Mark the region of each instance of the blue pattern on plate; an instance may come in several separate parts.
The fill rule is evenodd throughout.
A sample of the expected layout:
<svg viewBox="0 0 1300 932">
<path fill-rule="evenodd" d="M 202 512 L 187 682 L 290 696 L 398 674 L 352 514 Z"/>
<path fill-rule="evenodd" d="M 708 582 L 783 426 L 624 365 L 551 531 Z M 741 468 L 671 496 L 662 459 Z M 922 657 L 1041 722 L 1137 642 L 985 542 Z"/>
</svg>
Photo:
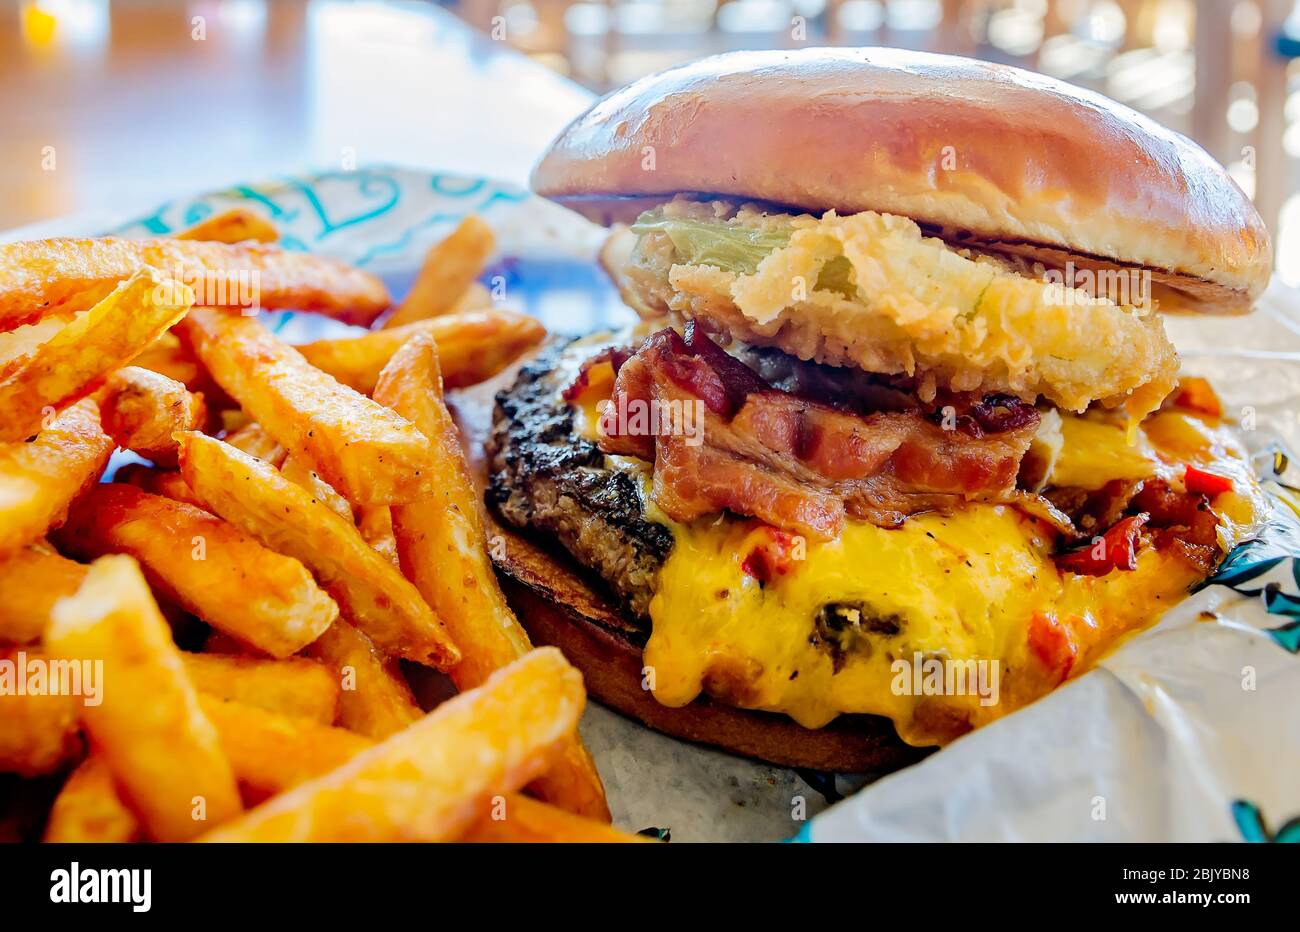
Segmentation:
<svg viewBox="0 0 1300 932">
<path fill-rule="evenodd" d="M 253 206 L 272 220 L 281 231 L 284 247 L 333 255 L 365 268 L 382 256 L 409 263 L 411 249 L 420 252 L 468 213 L 490 216 L 498 207 L 522 202 L 530 196 L 525 190 L 487 179 L 428 173 L 398 167 L 376 166 L 349 171 L 335 171 L 300 177 L 287 177 L 260 184 L 243 184 L 192 198 L 169 201 L 150 214 L 121 225 L 108 234 L 133 237 L 166 235 L 182 230 L 217 212 L 238 206 Z M 353 234 L 343 240 L 336 237 L 342 230 Z"/>
<path fill-rule="evenodd" d="M 1231 811 L 1243 841 L 1254 843 L 1300 843 L 1300 817 L 1292 818 L 1282 825 L 1275 833 L 1271 831 L 1259 807 L 1253 802 L 1238 799 L 1232 802 Z"/>
<path fill-rule="evenodd" d="M 1257 537 L 1236 547 L 1223 562 L 1214 576 L 1210 577 L 1202 586 L 1223 585 L 1248 598 L 1257 599 L 1268 615 L 1286 619 L 1282 624 L 1263 629 L 1272 641 L 1291 654 L 1300 654 L 1300 488 L 1296 484 L 1296 471 L 1288 457 L 1275 450 L 1272 468 L 1261 479 L 1274 504 L 1274 514 Z"/>
<path fill-rule="evenodd" d="M 386 166 L 366 166 L 353 171 L 333 171 L 236 186 L 194 197 L 169 201 L 150 213 L 118 226 L 107 234 L 131 237 L 161 236 L 180 231 L 216 213 L 238 206 L 250 207 L 269 218 L 280 231 L 283 248 L 329 255 L 369 270 L 382 277 L 394 295 L 404 294 L 427 249 L 470 213 L 477 213 L 499 230 L 518 229 L 517 211 L 525 210 L 532 195 L 522 189 L 493 180 Z M 545 242 L 539 242 L 536 254 L 499 256 L 484 272 L 483 282 L 504 287 L 506 304 L 535 315 L 553 332 L 575 335 L 625 324 L 634 316 L 622 305 L 612 284 L 591 260 L 548 250 Z M 268 324 L 289 343 L 345 334 L 347 327 L 312 314 L 273 313 Z M 523 223 L 537 223 L 531 215 Z"/>
</svg>

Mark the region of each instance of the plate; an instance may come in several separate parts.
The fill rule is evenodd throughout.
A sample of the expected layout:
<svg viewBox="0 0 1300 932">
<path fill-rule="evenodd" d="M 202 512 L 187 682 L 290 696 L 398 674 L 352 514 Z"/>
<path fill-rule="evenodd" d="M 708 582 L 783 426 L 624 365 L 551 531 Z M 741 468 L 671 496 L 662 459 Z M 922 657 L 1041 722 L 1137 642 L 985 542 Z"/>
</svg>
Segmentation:
<svg viewBox="0 0 1300 932">
<path fill-rule="evenodd" d="M 1300 794 L 1293 768 L 1300 763 L 1300 527 L 1300 470 L 1271 454 L 1300 447 L 1300 292 L 1274 284 L 1251 319 L 1169 319 L 1168 326 L 1189 370 L 1212 377 L 1229 411 L 1241 411 L 1242 425 L 1278 503 L 1278 519 L 1262 538 L 1235 551 L 1212 583 L 1105 658 L 1100 665 L 1033 705 L 964 738 L 912 768 L 883 779 L 823 813 L 840 795 L 862 787 L 866 778 L 796 773 L 667 738 L 592 703 L 581 728 L 605 781 L 616 822 L 625 828 L 668 830 L 674 840 L 1093 840 L 1097 841 L 1262 840 L 1295 836 Z M 405 292 L 426 250 L 468 213 L 480 213 L 498 233 L 499 253 L 482 277 L 502 301 L 539 317 L 552 332 L 575 335 L 622 326 L 634 319 L 593 259 L 604 232 L 583 219 L 520 189 L 486 179 L 374 166 L 238 186 L 167 203 L 104 229 L 72 220 L 21 230 L 23 236 L 112 234 L 132 237 L 166 235 L 233 205 L 253 206 L 283 230 L 285 246 L 334 256 L 375 272 L 399 295 Z M 311 314 L 275 314 L 274 326 L 292 343 L 348 328 Z"/>
</svg>

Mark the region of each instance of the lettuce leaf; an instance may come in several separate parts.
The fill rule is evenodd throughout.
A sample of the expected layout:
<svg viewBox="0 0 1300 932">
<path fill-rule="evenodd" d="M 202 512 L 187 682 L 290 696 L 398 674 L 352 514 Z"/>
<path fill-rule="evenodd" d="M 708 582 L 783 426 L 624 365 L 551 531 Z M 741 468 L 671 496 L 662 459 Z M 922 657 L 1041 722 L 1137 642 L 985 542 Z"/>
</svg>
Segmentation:
<svg viewBox="0 0 1300 932">
<path fill-rule="evenodd" d="M 761 260 L 774 251 L 789 244 L 789 230 L 763 230 L 725 223 L 683 218 L 665 218 L 642 215 L 632 227 L 632 231 L 641 236 L 656 230 L 665 233 L 672 242 L 680 263 L 687 265 L 709 265 L 736 274 L 753 274 Z"/>
</svg>

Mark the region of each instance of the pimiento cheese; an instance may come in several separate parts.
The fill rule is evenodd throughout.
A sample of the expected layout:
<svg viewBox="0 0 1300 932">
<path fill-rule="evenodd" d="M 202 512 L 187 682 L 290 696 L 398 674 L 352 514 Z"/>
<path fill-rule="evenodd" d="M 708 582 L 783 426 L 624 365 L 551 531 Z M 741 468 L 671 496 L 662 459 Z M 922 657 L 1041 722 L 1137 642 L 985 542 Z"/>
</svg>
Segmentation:
<svg viewBox="0 0 1300 932">
<path fill-rule="evenodd" d="M 805 559 L 764 584 L 744 571 L 744 542 L 755 522 L 724 519 L 674 527 L 675 542 L 649 609 L 654 627 L 643 658 L 656 699 L 669 706 L 682 706 L 704 691 L 738 706 L 784 712 L 806 727 L 820 727 L 844 711 L 891 717 L 903 739 L 918 745 L 941 743 L 1050 691 L 1068 671 L 1036 654 L 1030 644 L 1031 620 L 1038 616 L 1065 632 L 1075 668 L 1116 636 L 1147 624 L 1185 593 L 1197 576 L 1189 565 L 1150 550 L 1141 554 L 1137 571 L 1099 578 L 1062 576 L 1051 562 L 1051 539 L 1031 520 L 1007 505 L 974 505 L 956 515 L 919 514 L 894 531 L 852 521 L 834 542 L 808 544 Z M 928 659 L 940 670 L 959 661 L 983 662 L 973 669 L 990 688 L 980 695 L 978 680 L 968 680 L 965 695 L 916 695 L 915 678 Z M 847 617 L 837 626 L 823 617 L 829 603 Z"/>
<path fill-rule="evenodd" d="M 870 713 L 892 719 L 902 739 L 917 745 L 941 743 L 1024 705 L 1081 671 L 1125 634 L 1151 624 L 1201 578 L 1195 568 L 1172 553 L 1144 547 L 1135 570 L 1091 577 L 1060 572 L 1051 558 L 1055 541 L 1049 529 L 1009 505 L 971 504 L 951 516 L 934 513 L 912 516 L 897 530 L 851 521 L 838 539 L 825 543 L 801 542 L 778 571 L 755 575 L 749 561 L 759 522 L 723 515 L 680 526 L 658 512 L 652 516 L 672 529 L 675 541 L 650 606 L 653 629 L 644 653 L 647 680 L 658 702 L 681 707 L 704 692 L 737 706 L 785 713 L 807 727 L 821 727 L 841 713 Z M 1197 461 L 1236 478 L 1239 492 L 1219 495 L 1215 504 L 1225 526 L 1225 547 L 1261 512 L 1262 500 L 1238 448 L 1220 428 L 1196 416 L 1164 411 L 1145 421 L 1137 446 L 1127 446 L 1124 427 L 1066 416 L 1065 444 L 1054 470 L 1092 488 L 1112 479 L 1172 474 L 1171 463 Z"/>
</svg>

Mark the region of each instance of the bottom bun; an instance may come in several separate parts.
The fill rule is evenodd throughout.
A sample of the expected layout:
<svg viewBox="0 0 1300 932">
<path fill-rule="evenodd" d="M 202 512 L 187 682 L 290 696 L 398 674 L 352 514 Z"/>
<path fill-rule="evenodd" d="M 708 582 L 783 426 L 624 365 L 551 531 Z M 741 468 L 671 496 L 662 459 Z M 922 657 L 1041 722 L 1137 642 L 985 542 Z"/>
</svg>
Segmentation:
<svg viewBox="0 0 1300 932">
<path fill-rule="evenodd" d="M 588 693 L 603 704 L 666 734 L 783 766 L 844 773 L 888 772 L 916 762 L 929 751 L 902 743 L 889 719 L 867 715 L 843 715 L 822 729 L 806 729 L 784 715 L 741 709 L 701 698 L 679 709 L 662 705 L 642 685 L 642 650 L 637 641 L 641 632 L 577 573 L 566 557 L 557 559 L 526 539 L 498 527 L 491 530 L 505 545 L 493 547 L 498 571 L 507 598 L 535 644 L 557 646 L 583 675 Z"/>
</svg>

